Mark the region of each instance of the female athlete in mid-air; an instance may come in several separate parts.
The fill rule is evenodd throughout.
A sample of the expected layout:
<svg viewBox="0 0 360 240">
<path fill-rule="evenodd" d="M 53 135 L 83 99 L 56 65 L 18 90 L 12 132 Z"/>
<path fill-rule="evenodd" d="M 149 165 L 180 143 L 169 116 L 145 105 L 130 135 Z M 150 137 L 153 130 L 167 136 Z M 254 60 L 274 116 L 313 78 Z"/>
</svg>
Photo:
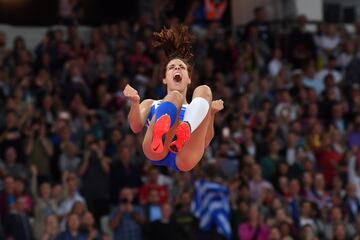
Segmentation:
<svg viewBox="0 0 360 240">
<path fill-rule="evenodd" d="M 214 114 L 223 109 L 223 100 L 212 101 L 212 94 L 210 88 L 204 85 L 198 87 L 193 91 L 192 101 L 188 104 L 186 100 L 187 89 L 191 81 L 192 60 L 193 56 L 191 52 L 192 38 L 186 26 L 179 26 L 168 29 L 164 29 L 160 32 L 154 33 L 154 46 L 162 48 L 165 52 L 168 61 L 164 69 L 163 83 L 167 86 L 167 94 L 164 99 L 160 100 L 145 99 L 140 104 L 140 98 L 137 91 L 129 85 L 124 88 L 124 94 L 131 102 L 131 106 L 128 118 L 131 128 L 134 133 L 139 133 L 146 124 L 147 130 L 143 142 L 143 150 L 145 155 L 153 164 L 165 166 L 180 171 L 189 171 L 196 166 L 203 156 L 205 148 L 208 146 L 214 135 Z"/>
</svg>

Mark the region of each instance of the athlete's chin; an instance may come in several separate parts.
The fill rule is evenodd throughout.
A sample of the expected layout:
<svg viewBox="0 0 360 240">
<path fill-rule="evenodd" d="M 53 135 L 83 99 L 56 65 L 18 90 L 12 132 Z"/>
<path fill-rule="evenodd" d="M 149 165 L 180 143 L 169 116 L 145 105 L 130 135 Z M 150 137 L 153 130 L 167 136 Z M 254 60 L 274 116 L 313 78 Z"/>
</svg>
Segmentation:
<svg viewBox="0 0 360 240">
<path fill-rule="evenodd" d="M 186 87 L 179 85 L 172 85 L 174 86 L 170 86 L 168 89 L 171 91 L 175 91 L 184 92 L 186 89 Z"/>
</svg>

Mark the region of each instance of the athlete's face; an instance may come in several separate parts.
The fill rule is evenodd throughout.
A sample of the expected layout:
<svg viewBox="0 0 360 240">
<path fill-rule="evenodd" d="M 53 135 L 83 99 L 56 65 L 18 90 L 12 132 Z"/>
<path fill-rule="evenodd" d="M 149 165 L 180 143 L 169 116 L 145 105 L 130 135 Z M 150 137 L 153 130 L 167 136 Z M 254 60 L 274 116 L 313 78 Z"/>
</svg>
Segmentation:
<svg viewBox="0 0 360 240">
<path fill-rule="evenodd" d="M 182 92 L 187 89 L 187 87 L 191 82 L 187 65 L 185 62 L 179 59 L 173 59 L 167 64 L 165 78 L 163 79 L 163 83 L 167 85 L 167 89 L 171 91 L 176 90 Z"/>
</svg>

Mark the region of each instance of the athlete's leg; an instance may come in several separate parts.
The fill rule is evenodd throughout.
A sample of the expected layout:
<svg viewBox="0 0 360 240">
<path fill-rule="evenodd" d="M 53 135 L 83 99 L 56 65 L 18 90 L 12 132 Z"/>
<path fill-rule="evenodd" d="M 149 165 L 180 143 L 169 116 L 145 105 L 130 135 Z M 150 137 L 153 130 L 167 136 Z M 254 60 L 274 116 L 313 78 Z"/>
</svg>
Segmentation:
<svg viewBox="0 0 360 240">
<path fill-rule="evenodd" d="M 198 87 L 194 90 L 193 97 L 191 102 L 185 111 L 184 118 L 177 128 L 176 133 L 176 140 L 170 144 L 170 151 L 176 153 L 180 152 L 185 143 L 189 140 L 190 134 L 196 130 L 206 117 L 209 110 L 212 99 L 211 91 L 209 87 L 204 85 Z"/>
<path fill-rule="evenodd" d="M 167 146 L 174 135 L 174 126 L 176 126 L 178 111 L 181 107 L 184 99 L 181 93 L 177 91 L 172 91 L 164 98 L 162 103 L 158 107 L 155 114 L 150 123 L 146 132 L 143 143 L 143 149 L 144 153 L 149 159 L 154 160 L 159 160 L 166 156 L 167 152 L 168 152 L 167 147 L 164 150 L 163 145 Z M 165 143 L 163 143 L 162 136 L 166 133 L 166 138 Z"/>
<path fill-rule="evenodd" d="M 200 160 L 203 156 L 205 148 L 205 139 L 207 131 L 210 118 L 210 111 L 208 111 L 206 116 L 194 132 L 191 133 L 190 138 L 183 147 L 182 151 L 178 152 L 176 158 L 176 164 L 178 168 L 182 171 L 188 171 L 195 167 Z M 210 88 L 206 86 L 200 86 L 194 90 L 193 99 L 197 97 L 201 97 L 207 100 L 207 101 L 211 107 L 212 95 Z"/>
</svg>

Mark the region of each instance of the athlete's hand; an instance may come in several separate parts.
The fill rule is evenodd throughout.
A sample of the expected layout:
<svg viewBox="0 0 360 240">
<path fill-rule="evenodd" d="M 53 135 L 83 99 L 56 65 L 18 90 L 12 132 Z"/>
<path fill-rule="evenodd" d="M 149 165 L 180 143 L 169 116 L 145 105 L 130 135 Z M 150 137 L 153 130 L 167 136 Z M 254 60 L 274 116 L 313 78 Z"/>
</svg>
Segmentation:
<svg viewBox="0 0 360 240">
<path fill-rule="evenodd" d="M 219 99 L 219 100 L 212 101 L 211 106 L 211 110 L 212 114 L 214 114 L 220 111 L 224 108 L 224 104 L 223 100 Z"/>
<path fill-rule="evenodd" d="M 133 88 L 132 88 L 128 83 L 123 91 L 123 94 L 133 103 L 139 103 L 140 101 L 140 96 L 138 94 L 137 90 Z"/>
</svg>

